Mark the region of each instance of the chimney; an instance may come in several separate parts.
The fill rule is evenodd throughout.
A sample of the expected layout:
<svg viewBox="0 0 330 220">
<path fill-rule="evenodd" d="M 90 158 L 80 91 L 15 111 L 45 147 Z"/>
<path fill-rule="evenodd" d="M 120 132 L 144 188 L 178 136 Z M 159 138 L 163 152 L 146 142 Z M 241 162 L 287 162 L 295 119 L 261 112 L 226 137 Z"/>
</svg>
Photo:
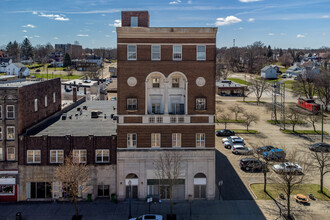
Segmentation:
<svg viewBox="0 0 330 220">
<path fill-rule="evenodd" d="M 75 87 L 73 87 L 73 102 L 76 102 L 77 100 L 77 88 Z"/>
</svg>

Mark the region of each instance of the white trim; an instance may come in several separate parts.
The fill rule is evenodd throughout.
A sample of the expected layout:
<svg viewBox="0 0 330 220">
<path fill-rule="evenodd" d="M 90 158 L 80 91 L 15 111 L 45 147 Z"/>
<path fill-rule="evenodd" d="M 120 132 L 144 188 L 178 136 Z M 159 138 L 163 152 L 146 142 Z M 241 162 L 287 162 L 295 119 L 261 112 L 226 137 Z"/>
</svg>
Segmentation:
<svg viewBox="0 0 330 220">
<path fill-rule="evenodd" d="M 16 139 L 16 135 L 15 126 L 7 126 L 6 129 L 6 139 L 9 140 L 15 140 Z M 13 128 L 14 132 L 14 138 L 8 138 L 8 134 L 9 134 L 8 130 L 9 128 Z"/>
<path fill-rule="evenodd" d="M 135 133 L 127 133 L 127 148 L 136 148 L 137 146 L 137 134 Z M 135 145 L 129 145 L 128 140 L 128 139 L 130 135 L 130 140 L 133 144 L 134 143 L 133 139 L 133 135 L 135 135 L 136 139 L 135 141 Z"/>
<path fill-rule="evenodd" d="M 79 161 L 77 162 L 82 163 L 87 163 L 87 150 L 85 149 L 73 149 L 73 160 L 75 158 L 74 151 L 78 151 L 78 157 Z M 86 154 L 86 159 L 85 157 L 86 161 L 84 162 L 81 161 L 81 152 L 84 151 L 86 152 L 85 156 Z"/>
<path fill-rule="evenodd" d="M 194 178 L 194 185 L 206 185 L 207 182 L 206 178 Z"/>
<path fill-rule="evenodd" d="M 202 44 L 198 44 L 197 46 L 196 44 L 196 61 L 205 61 L 206 59 L 206 45 Z M 198 46 L 204 46 L 205 48 L 205 58 L 203 59 L 198 59 Z"/>
<path fill-rule="evenodd" d="M 205 148 L 205 144 L 206 140 L 205 133 L 196 133 L 196 137 L 195 135 L 196 139 L 196 148 Z M 203 141 L 203 144 L 204 145 L 198 146 L 197 145 L 198 140 L 201 144 L 202 142 Z M 199 135 L 202 134 L 204 138 L 204 141 L 203 139 L 202 141 L 201 135 L 198 139 L 198 135 Z"/>
<path fill-rule="evenodd" d="M 95 159 L 95 163 L 109 163 L 110 161 L 110 150 L 108 149 L 95 149 Z M 97 153 L 96 153 L 97 151 L 101 151 L 102 152 L 102 156 L 100 157 L 102 157 L 102 161 L 97 161 Z M 104 160 L 104 152 L 107 151 L 108 151 L 108 160 Z"/>
<path fill-rule="evenodd" d="M 0 185 L 16 185 L 16 178 L 0 178 Z M 1 195 L 3 195 L 2 193 Z"/>
<path fill-rule="evenodd" d="M 182 44 L 173 44 L 172 49 L 172 60 L 175 61 L 182 61 L 183 53 L 183 51 Z M 180 59 L 178 58 L 174 58 L 174 47 L 176 46 L 180 46 L 181 48 L 181 58 Z"/>
<path fill-rule="evenodd" d="M 6 119 L 15 119 L 15 105 L 6 105 Z M 8 112 L 8 107 L 13 107 L 13 117 L 9 117 L 8 114 L 9 110 Z"/>
<path fill-rule="evenodd" d="M 41 150 L 31 150 L 27 150 L 27 158 L 26 160 L 27 164 L 37 164 L 41 163 Z M 28 160 L 29 156 L 28 152 L 29 154 L 30 151 L 32 151 L 33 155 L 32 156 L 32 162 L 29 162 Z M 40 153 L 40 161 L 36 161 L 36 152 L 39 151 Z"/>
<path fill-rule="evenodd" d="M 0 171 L 0 174 L 18 174 L 18 171 L 12 171 L 2 170 L 4 171 Z M 1 178 L 0 177 L 0 179 L 1 179 Z"/>
<path fill-rule="evenodd" d="M 48 98 L 46 94 L 45 96 L 45 100 L 44 98 L 45 103 L 45 107 L 49 106 L 48 105 Z"/>
<path fill-rule="evenodd" d="M 50 157 L 49 158 L 49 163 L 53 164 L 57 164 L 65 162 L 64 161 L 64 150 L 62 149 L 50 149 L 49 152 Z M 63 151 L 63 161 L 61 162 L 59 162 L 58 150 L 59 151 Z M 56 153 L 56 162 L 52 162 L 51 159 L 52 158 L 51 153 L 53 151 L 57 152 Z"/>
<path fill-rule="evenodd" d="M 151 148 L 160 148 L 161 146 L 161 133 L 151 133 L 151 146 L 150 144 Z M 152 146 L 153 144 L 153 137 L 152 139 L 153 135 L 155 135 L 155 142 L 157 143 L 157 139 L 156 136 L 160 135 L 159 136 L 159 146 Z"/>
<path fill-rule="evenodd" d="M 16 157 L 15 147 L 7 147 L 6 152 L 6 157 L 7 161 L 15 161 Z M 8 149 L 14 149 L 14 159 L 8 159 Z"/>
<path fill-rule="evenodd" d="M 57 93 L 53 92 L 53 103 L 56 103 L 56 94 Z"/>
<path fill-rule="evenodd" d="M 150 49 L 151 47 L 151 60 L 154 61 L 160 61 L 161 59 L 161 45 L 160 45 L 154 44 L 156 45 L 151 45 Z M 159 59 L 153 59 L 153 55 L 152 57 L 153 51 L 152 50 L 153 46 L 159 46 L 159 55 L 160 53 Z"/>
<path fill-rule="evenodd" d="M 125 179 L 125 185 L 128 186 L 129 186 L 129 181 L 131 181 L 131 186 L 137 186 L 138 184 L 138 178 L 133 178 L 135 179 Z"/>
<path fill-rule="evenodd" d="M 127 60 L 133 60 L 137 60 L 137 45 L 135 44 L 127 44 Z M 129 46 L 135 46 L 135 50 L 136 58 L 134 59 L 130 58 L 132 59 L 129 58 L 129 48 L 128 50 Z"/>
</svg>

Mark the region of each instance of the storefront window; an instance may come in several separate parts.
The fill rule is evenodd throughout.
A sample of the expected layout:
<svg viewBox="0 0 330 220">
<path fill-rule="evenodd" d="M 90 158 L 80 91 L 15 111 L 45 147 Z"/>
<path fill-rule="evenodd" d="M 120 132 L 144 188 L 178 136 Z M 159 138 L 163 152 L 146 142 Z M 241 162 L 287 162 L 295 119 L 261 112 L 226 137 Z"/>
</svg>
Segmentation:
<svg viewBox="0 0 330 220">
<path fill-rule="evenodd" d="M 0 195 L 14 195 L 15 191 L 14 193 L 14 185 L 0 185 Z"/>
</svg>

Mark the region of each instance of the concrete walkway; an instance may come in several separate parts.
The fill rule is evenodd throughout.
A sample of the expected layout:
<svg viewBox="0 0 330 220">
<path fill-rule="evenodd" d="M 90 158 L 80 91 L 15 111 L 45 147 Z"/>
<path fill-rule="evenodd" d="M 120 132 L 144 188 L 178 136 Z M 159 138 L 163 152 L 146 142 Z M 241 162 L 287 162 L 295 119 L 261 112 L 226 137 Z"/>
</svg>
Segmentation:
<svg viewBox="0 0 330 220">
<path fill-rule="evenodd" d="M 254 200 L 247 200 L 243 201 L 239 200 L 220 200 L 209 201 L 201 200 L 195 200 L 192 204 L 192 220 L 204 220 L 208 219 L 213 220 L 223 220 L 227 219 L 234 220 L 246 219 L 263 220 L 265 218 L 261 211 Z M 15 214 L 20 211 L 24 220 L 70 220 L 74 212 L 74 205 L 71 203 L 53 203 L 31 202 L 27 203 L 0 203 L 0 220 L 4 220 L 15 219 Z M 108 219 L 115 220 L 128 219 L 129 210 L 128 201 L 115 204 L 108 201 L 95 201 L 90 203 L 86 202 L 82 202 L 78 204 L 80 214 L 83 214 L 83 220 L 96 219 L 104 220 Z M 174 203 L 174 213 L 177 214 L 177 219 L 180 220 L 189 219 L 189 203 L 186 201 L 180 201 Z M 146 202 L 142 201 L 132 201 L 132 216 L 136 217 L 142 214 L 148 213 L 148 206 Z M 151 213 L 166 215 L 169 211 L 169 201 L 164 201 L 164 202 L 151 205 Z"/>
</svg>

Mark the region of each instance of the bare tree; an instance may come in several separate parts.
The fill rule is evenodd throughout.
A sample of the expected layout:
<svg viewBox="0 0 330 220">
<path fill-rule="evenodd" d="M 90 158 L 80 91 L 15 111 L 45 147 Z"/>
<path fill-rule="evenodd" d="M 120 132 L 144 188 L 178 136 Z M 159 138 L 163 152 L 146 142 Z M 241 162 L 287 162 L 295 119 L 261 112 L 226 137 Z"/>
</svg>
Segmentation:
<svg viewBox="0 0 330 220">
<path fill-rule="evenodd" d="M 306 98 L 313 99 L 313 97 L 316 91 L 315 80 L 316 82 L 316 75 L 311 70 L 307 70 L 302 74 L 298 75 L 297 79 L 293 84 L 292 86 L 294 94 L 298 96 L 305 96 Z"/>
<path fill-rule="evenodd" d="M 246 112 L 242 115 L 244 115 L 244 120 L 245 120 L 244 124 L 246 125 L 247 131 L 248 131 L 249 126 L 253 123 L 257 123 L 259 119 L 259 118 L 255 113 L 247 112 Z"/>
<path fill-rule="evenodd" d="M 312 166 L 318 169 L 320 174 L 320 189 L 321 193 L 324 193 L 323 188 L 323 180 L 325 175 L 330 172 L 330 153 L 328 152 L 319 152 L 311 151 L 311 157 L 314 161 L 315 163 L 312 164 Z"/>
<path fill-rule="evenodd" d="M 265 79 L 261 79 L 259 80 L 255 78 L 251 77 L 250 82 L 249 88 L 250 92 L 255 94 L 257 101 L 258 106 L 261 98 L 264 92 L 269 91 L 270 87 L 270 85 Z"/>
<path fill-rule="evenodd" d="M 161 153 L 160 152 L 158 159 L 154 160 L 155 175 L 159 178 L 161 184 L 165 185 L 169 187 L 170 201 L 170 214 L 172 217 L 173 211 L 173 187 L 178 184 L 178 179 L 182 174 L 182 168 L 181 164 L 182 160 L 182 156 L 177 152 L 169 151 L 165 151 Z"/>
<path fill-rule="evenodd" d="M 313 127 L 314 131 L 315 132 L 316 132 L 316 128 L 315 124 L 319 122 L 320 120 L 320 116 L 312 114 L 313 115 L 309 115 L 307 118 L 308 122 L 310 122 Z"/>
<path fill-rule="evenodd" d="M 100 76 L 100 74 L 99 70 L 101 70 L 97 67 L 88 67 L 85 73 L 84 72 L 85 77 L 92 79 L 98 79 Z"/>
<path fill-rule="evenodd" d="M 315 89 L 318 96 L 318 97 L 323 104 L 325 108 L 325 111 L 328 111 L 328 106 L 330 102 L 330 70 L 321 70 L 323 71 L 320 76 L 319 75 L 315 81 L 316 85 Z"/>
<path fill-rule="evenodd" d="M 229 107 L 228 109 L 233 112 L 235 116 L 235 119 L 237 122 L 239 114 L 243 114 L 245 112 L 245 108 L 244 110 L 243 106 L 240 105 L 236 103 L 236 104 Z"/>
<path fill-rule="evenodd" d="M 296 130 L 294 130 L 296 125 L 300 123 L 302 120 L 302 115 L 298 112 L 295 110 L 291 108 L 288 108 L 286 111 L 286 117 L 288 120 L 292 127 L 292 131 L 294 132 Z"/>
<path fill-rule="evenodd" d="M 290 66 L 291 64 L 292 62 L 293 64 L 293 59 L 291 55 L 287 53 L 279 57 L 279 63 L 280 61 L 281 65 L 286 66 Z"/>
<path fill-rule="evenodd" d="M 74 153 L 70 153 L 70 155 L 66 157 L 64 163 L 58 166 L 55 170 L 55 182 L 60 182 L 62 185 L 62 191 L 71 197 L 75 207 L 75 215 L 77 220 L 78 218 L 78 209 L 77 200 L 80 194 L 87 190 L 88 189 L 84 187 L 87 183 L 89 179 L 89 172 L 88 168 L 86 164 L 80 163 L 77 160 L 80 158 L 76 158 L 73 154 Z"/>
<path fill-rule="evenodd" d="M 218 120 L 218 122 L 223 123 L 225 125 L 225 129 L 227 129 L 227 123 L 231 122 L 230 121 L 230 117 L 231 118 L 229 113 L 227 112 L 223 112 L 219 115 Z"/>
</svg>

